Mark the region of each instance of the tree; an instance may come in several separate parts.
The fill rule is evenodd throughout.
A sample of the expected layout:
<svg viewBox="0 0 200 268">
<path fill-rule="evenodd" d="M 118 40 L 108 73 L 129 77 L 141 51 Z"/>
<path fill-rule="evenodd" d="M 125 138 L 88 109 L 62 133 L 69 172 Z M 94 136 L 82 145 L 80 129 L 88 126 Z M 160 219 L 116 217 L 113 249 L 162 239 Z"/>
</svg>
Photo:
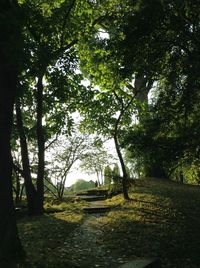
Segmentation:
<svg viewBox="0 0 200 268">
<path fill-rule="evenodd" d="M 73 191 L 77 192 L 77 191 L 90 189 L 95 187 L 95 183 L 91 180 L 90 181 L 86 181 L 82 179 L 78 179 L 80 180 L 76 180 L 78 181 L 74 184 L 72 186 Z"/>
<path fill-rule="evenodd" d="M 95 173 L 97 177 L 97 183 L 99 186 L 104 184 L 103 183 L 104 179 L 103 178 L 103 172 L 104 168 L 113 158 L 111 154 L 108 154 L 108 152 L 98 144 L 96 147 L 94 142 L 94 145 L 88 151 L 84 156 L 81 162 L 81 169 L 88 173 L 89 174 L 93 174 Z"/>
<path fill-rule="evenodd" d="M 112 178 L 112 171 L 111 167 L 107 165 L 106 167 L 105 165 L 104 172 L 104 184 L 111 184 Z"/>
<path fill-rule="evenodd" d="M 128 146 L 126 146 L 125 153 L 125 157 L 126 165 L 128 169 L 130 174 L 130 178 L 134 178 L 141 179 L 139 178 L 144 177 L 144 167 L 141 155 L 142 154 L 138 152 L 137 157 L 134 154 L 135 151 L 133 149 L 133 151 L 128 149 Z"/>
<path fill-rule="evenodd" d="M 13 113 L 13 108 L 15 97 L 17 90 L 17 82 L 20 65 L 20 59 L 22 55 L 22 48 L 21 25 L 19 10 L 16 1 L 1 1 L 0 6 L 0 15 L 1 19 L 0 24 L 0 29 L 1 33 L 0 40 L 0 112 L 0 124 L 2 130 L 0 134 L 0 213 L 0 267 L 8 267 L 15 260 L 24 255 L 23 250 L 18 235 L 15 216 L 12 193 L 12 163 L 10 141 L 12 127 Z"/>
<path fill-rule="evenodd" d="M 143 62 L 140 55 L 152 55 L 152 61 L 157 57 L 156 53 L 151 53 L 151 48 L 152 42 L 157 48 L 157 44 L 153 43 L 154 34 L 157 38 L 162 32 L 154 30 L 158 26 L 163 14 L 158 12 L 158 22 L 155 15 L 151 18 L 153 26 L 147 24 L 149 20 L 145 19 L 146 15 L 151 14 L 155 6 L 160 10 L 162 5 L 157 1 L 151 5 L 144 1 L 137 2 L 125 1 L 122 5 L 118 5 L 114 13 L 111 12 L 109 17 L 107 17 L 103 23 L 97 27 L 89 38 L 80 44 L 79 52 L 81 69 L 88 78 L 95 89 L 92 90 L 93 94 L 93 103 L 88 110 L 93 110 L 87 114 L 88 125 L 91 126 L 91 121 L 88 117 L 94 118 L 95 122 L 93 126 L 95 130 L 103 133 L 114 140 L 116 150 L 120 163 L 123 175 L 122 183 L 123 187 L 124 198 L 128 200 L 127 181 L 128 176 L 122 151 L 123 136 L 126 131 L 127 126 L 133 125 L 133 116 L 142 115 L 141 102 L 147 101 L 147 96 L 153 84 L 155 72 L 151 71 L 149 59 Z M 141 40 L 141 47 L 138 41 L 138 37 L 144 37 L 144 27 L 146 27 L 145 36 L 144 40 Z M 107 33 L 107 38 L 101 37 L 100 33 L 102 29 Z M 105 113 L 103 114 L 101 107 L 104 107 Z M 153 67 L 158 68 L 160 62 Z M 159 53 L 163 56 L 164 49 Z M 134 40 L 135 44 L 132 42 L 130 46 L 130 40 Z M 142 24 L 140 19 L 144 20 L 144 25 Z M 130 59 L 128 63 L 125 59 Z M 126 11 L 127 16 L 124 15 Z"/>
<path fill-rule="evenodd" d="M 93 141 L 90 140 L 88 135 L 82 134 L 77 131 L 79 130 L 74 130 L 72 136 L 69 135 L 68 137 L 64 136 L 59 137 L 58 139 L 48 151 L 51 156 L 49 160 L 49 163 L 47 167 L 48 171 L 48 176 L 56 182 L 54 184 L 56 189 L 58 198 L 61 199 L 63 198 L 65 188 L 65 184 L 67 177 L 74 165 L 77 161 L 81 161 L 87 154 L 93 145 Z"/>
<path fill-rule="evenodd" d="M 91 100 L 87 106 L 81 108 L 81 113 L 85 118 L 82 123 L 84 127 L 90 131 L 96 132 L 100 134 L 105 136 L 110 139 L 113 139 L 123 174 L 122 178 L 123 192 L 125 199 L 129 199 L 128 195 L 127 186 L 128 175 L 126 169 L 124 158 L 122 152 L 122 143 L 124 134 L 127 130 L 127 126 L 130 126 L 132 123 L 132 117 L 136 110 L 136 102 L 137 88 L 136 84 L 137 78 L 135 81 L 135 86 L 132 85 L 133 81 L 126 81 L 116 78 L 115 81 L 111 80 L 111 76 L 114 76 L 114 73 L 109 69 L 104 68 L 107 72 L 107 80 L 104 76 L 104 85 L 100 82 L 101 87 L 91 89 Z M 101 79 L 101 75 L 97 73 L 96 75 Z"/>
<path fill-rule="evenodd" d="M 58 60 L 60 56 L 74 44 L 74 42 L 64 45 L 64 36 L 66 33 L 65 28 L 65 24 L 69 14 L 74 5 L 75 1 L 73 1 L 66 6 L 66 3 L 61 4 L 57 0 L 54 6 L 47 1 L 46 5 L 38 5 L 33 1 L 31 8 L 25 0 L 23 7 L 26 12 L 26 29 L 25 36 L 28 55 L 28 64 L 27 69 L 24 73 L 26 74 L 25 78 L 32 82 L 29 86 L 31 91 L 35 89 L 36 93 L 34 96 L 35 100 L 36 124 L 35 132 L 38 150 L 37 151 L 38 160 L 37 167 L 37 176 L 36 185 L 34 186 L 31 179 L 30 166 L 26 140 L 22 118 L 20 115 L 21 111 L 20 102 L 16 103 L 18 128 L 20 136 L 22 151 L 22 160 L 25 177 L 25 183 L 28 205 L 30 214 L 43 214 L 44 186 L 45 162 L 45 137 L 43 121 L 42 119 L 44 115 L 44 88 L 45 90 L 44 81 L 45 74 L 47 77 L 47 68 Z M 61 32 L 61 39 L 51 37 L 57 34 L 58 28 Z M 56 19 L 60 19 L 64 17 L 64 21 L 59 23 Z M 33 87 L 33 80 L 37 81 Z M 55 13 L 57 13 L 57 17 L 55 18 Z M 66 7 L 66 11 L 62 10 Z M 47 13 L 44 15 L 44 11 Z M 32 21 L 29 20 L 31 17 Z"/>
<path fill-rule="evenodd" d="M 36 118 L 36 122 L 34 127 L 37 150 L 37 176 L 36 185 L 34 186 L 30 177 L 30 167 L 26 141 L 22 128 L 26 128 L 21 119 L 19 130 L 22 149 L 22 155 L 23 167 L 25 170 L 25 183 L 28 205 L 30 214 L 43 214 L 44 186 L 45 162 L 45 152 L 47 137 L 55 135 L 55 131 L 58 132 L 58 128 L 62 124 L 67 123 L 62 119 L 60 119 L 62 115 L 67 114 L 66 109 L 68 108 L 66 103 L 64 110 L 53 117 L 59 117 L 59 123 L 56 124 L 56 129 L 51 126 L 50 131 L 43 121 L 44 117 L 48 123 L 52 123 L 52 112 L 48 111 L 48 106 L 52 107 L 52 103 L 64 102 L 69 97 L 68 94 L 63 93 L 66 88 L 71 93 L 67 87 L 77 86 L 80 82 L 80 75 L 75 75 L 76 59 L 74 45 L 82 38 L 82 34 L 86 34 L 95 25 L 99 11 L 94 9 L 92 3 L 86 2 L 82 5 L 82 1 L 53 1 L 47 1 L 38 5 L 37 1 L 23 1 L 23 7 L 26 25 L 24 29 L 25 47 L 26 54 L 23 56 L 26 58 L 24 71 L 21 76 L 21 84 L 24 88 L 24 92 L 28 92 L 34 99 L 34 105 Z M 22 109 L 18 100 L 16 105 L 18 116 Z M 53 112 L 57 112 L 57 104 Z M 47 113 L 50 113 L 50 121 L 48 117 Z M 63 83 L 65 76 L 65 86 Z M 66 97 L 62 101 L 62 96 Z"/>
<path fill-rule="evenodd" d="M 90 71 L 91 77 L 95 80 L 96 84 L 104 84 L 110 68 L 113 70 L 112 77 L 118 77 L 119 74 L 126 79 L 132 77 L 133 73 L 137 77 L 147 80 L 151 86 L 154 80 L 159 87 L 156 87 L 157 94 L 162 86 L 162 95 L 166 95 L 164 99 L 166 104 L 162 108 L 162 112 L 166 108 L 165 119 L 169 127 L 173 126 L 177 116 L 170 122 L 171 114 L 168 108 L 168 104 L 174 114 L 183 115 L 178 118 L 180 128 L 179 131 L 187 134 L 192 124 L 194 128 L 194 111 L 196 106 L 195 101 L 199 99 L 198 94 L 199 77 L 198 73 L 199 63 L 198 56 L 199 52 L 198 33 L 199 27 L 198 18 L 199 4 L 196 3 L 195 8 L 190 1 L 181 2 L 179 1 L 143 1 L 132 1 L 127 2 L 127 11 L 126 16 L 123 16 L 123 7 L 121 6 L 122 15 L 112 16 L 101 26 L 105 29 L 109 36 L 107 40 L 99 40 L 96 37 L 89 41 L 90 49 L 93 49 L 93 54 L 84 61 L 92 71 Z M 186 143 L 190 143 L 192 149 L 191 139 L 187 141 L 185 135 L 179 135 L 183 138 L 177 139 L 177 130 L 169 131 L 166 135 L 166 141 L 159 136 L 158 140 L 156 134 L 165 135 L 163 130 L 157 132 L 153 138 L 149 132 L 149 138 L 145 132 L 145 128 L 139 132 L 136 125 L 135 133 L 142 135 L 143 139 L 136 138 L 135 143 L 132 139 L 132 145 L 137 145 L 137 141 L 141 140 L 141 147 L 146 153 L 145 161 L 143 163 L 147 174 L 157 176 L 167 176 L 166 169 L 169 164 L 166 158 L 170 155 L 170 152 L 177 150 L 178 157 L 185 161 L 189 155 Z M 145 110 L 139 106 L 139 119 L 143 121 L 142 116 L 146 114 L 151 107 Z M 187 149 L 182 151 L 181 156 L 179 151 L 181 146 L 186 147 Z M 143 90 L 145 97 L 147 96 L 149 86 L 146 86 L 147 91 Z M 152 145 L 145 148 L 144 144 L 148 145 L 148 137 Z M 173 136 L 174 134 L 174 139 L 168 138 L 169 133 Z M 169 162 L 177 161 L 172 156 Z M 169 154 L 164 154 L 167 146 Z M 142 150 L 136 154 L 140 158 Z M 102 57 L 107 64 L 102 64 Z M 179 146 L 174 146 L 175 140 Z M 170 150 L 170 145 L 174 145 L 172 150 Z M 96 66 L 97 73 L 92 66 Z M 163 122 L 162 127 L 167 125 Z M 148 120 L 144 119 L 147 125 Z M 135 151 L 139 149 L 138 145 Z M 143 85 L 140 89 L 144 89 Z M 172 100 L 172 95 L 175 100 Z M 110 59 L 111 64 L 108 63 Z"/>
<path fill-rule="evenodd" d="M 115 184 L 116 183 L 119 181 L 120 175 L 120 171 L 119 167 L 117 163 L 115 163 L 112 171 L 112 178 Z"/>
<path fill-rule="evenodd" d="M 1 262 L 18 257 L 22 251 L 17 233 L 12 196 L 12 179 L 11 181 L 12 162 L 10 150 L 10 139 L 12 123 L 13 110 L 13 106 L 17 89 L 17 80 L 19 76 L 19 60 L 26 55 L 22 53 L 21 36 L 21 27 L 18 15 L 19 10 L 15 1 L 8 1 L 2 0 L 0 4 L 0 9 L 1 21 L 0 26 L 1 32 L 0 45 L 0 89 L 0 123 L 4 131 L 1 132 L 0 137 L 0 217 L 0 254 L 1 266 L 5 267 L 6 264 Z M 42 102 L 43 88 L 42 79 L 44 75 L 44 65 L 40 64 L 41 62 L 37 61 L 40 72 L 36 72 L 37 82 L 37 105 L 38 117 L 37 124 L 38 142 L 40 149 L 38 153 L 39 159 L 38 186 L 40 195 L 39 200 L 40 205 L 39 212 L 42 208 L 44 163 L 44 140 L 42 128 L 42 122 L 41 118 L 43 109 Z M 54 9 L 58 8 L 63 1 L 45 1 L 45 3 L 37 5 L 37 1 L 18 1 L 24 5 L 19 8 L 29 12 L 23 14 L 27 14 L 24 19 L 25 26 L 23 33 L 30 31 L 35 24 L 38 30 L 45 29 L 51 32 L 49 27 L 38 19 L 42 13 L 48 15 L 53 13 L 49 5 Z M 48 39 L 44 38 L 40 44 L 43 49 L 39 59 L 44 63 L 46 60 L 45 56 L 49 54 L 49 42 L 55 38 Z M 26 35 L 26 41 L 31 40 L 33 45 L 38 43 L 37 36 L 31 35 Z M 31 61 L 38 51 L 37 44 L 35 49 L 24 49 L 25 52 L 29 51 L 32 56 Z M 81 35 L 80 28 L 76 31 L 71 31 L 71 23 L 68 30 L 73 32 L 74 36 Z M 80 11 L 88 13 L 88 10 L 81 10 L 79 3 L 76 8 Z M 66 19 L 68 14 L 68 9 L 63 8 Z M 65 28 L 66 20 L 61 24 L 61 28 Z M 65 37 L 61 35 L 61 46 Z M 40 30 L 39 32 L 42 39 L 44 36 Z M 84 21 L 81 21 L 81 25 L 84 25 Z M 50 23 L 52 27 L 55 23 Z M 57 17 L 59 21 L 61 17 Z M 77 14 L 80 14 L 77 9 Z M 55 17 L 58 15 L 54 13 Z"/>
<path fill-rule="evenodd" d="M 22 173 L 24 180 L 25 187 L 27 199 L 28 209 L 30 215 L 37 214 L 38 214 L 36 202 L 36 198 L 37 192 L 32 182 L 31 170 L 28 150 L 28 146 L 26 136 L 24 129 L 24 126 L 22 116 L 20 100 L 19 95 L 16 99 L 16 105 L 15 103 L 16 113 L 16 118 L 17 128 L 19 135 L 21 152 L 22 168 Z"/>
<path fill-rule="evenodd" d="M 152 105 L 144 112 L 145 116 L 141 121 L 141 125 L 132 131 L 130 147 L 134 156 L 142 159 L 145 173 L 152 176 L 172 177 L 174 172 L 179 174 L 181 169 L 188 177 L 188 169 L 192 173 L 194 169 L 193 161 L 197 163 L 197 155 L 193 148 L 196 141 L 196 148 L 198 148 L 198 137 L 194 138 L 195 133 L 199 133 L 198 124 L 196 120 L 197 110 L 197 103 L 199 99 L 199 94 L 197 89 L 199 86 L 199 77 L 197 69 L 199 68 L 198 51 L 199 44 L 197 36 L 199 27 L 198 18 L 199 4 L 196 4 L 195 8 L 191 5 L 191 1 L 179 2 L 159 2 L 159 8 L 158 21 L 161 25 L 157 28 L 151 23 L 146 32 L 142 32 L 140 27 L 133 27 L 137 22 L 137 18 L 143 18 L 144 25 L 148 15 L 156 13 L 151 11 L 153 5 L 145 1 L 141 1 L 141 9 L 138 9 L 137 16 L 128 19 L 125 28 L 126 38 L 121 43 L 121 53 L 124 57 L 125 66 L 133 66 L 132 62 L 137 62 L 137 56 L 133 48 L 134 42 L 130 40 L 137 40 L 136 44 L 141 43 L 145 45 L 146 49 L 146 53 L 141 53 L 144 60 L 142 65 L 143 71 L 152 73 L 157 81 L 155 90 L 157 92 Z M 129 53 L 124 53 L 123 46 Z M 155 62 L 151 61 L 156 58 Z"/>
</svg>

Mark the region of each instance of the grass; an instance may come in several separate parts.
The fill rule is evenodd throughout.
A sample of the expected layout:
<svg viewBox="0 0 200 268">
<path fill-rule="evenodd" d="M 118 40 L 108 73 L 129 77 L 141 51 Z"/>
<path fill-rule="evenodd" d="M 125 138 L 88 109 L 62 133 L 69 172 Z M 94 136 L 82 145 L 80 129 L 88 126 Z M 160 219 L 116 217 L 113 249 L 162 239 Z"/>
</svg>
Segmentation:
<svg viewBox="0 0 200 268">
<path fill-rule="evenodd" d="M 106 201 L 107 203 L 116 206 L 113 210 L 98 219 L 103 232 L 101 241 L 105 246 L 106 250 L 118 252 L 119 256 L 125 255 L 128 259 L 132 259 L 140 257 L 157 257 L 161 259 L 162 267 L 167 268 L 196 268 L 200 267 L 200 188 L 196 186 L 181 185 L 177 183 L 154 179 L 137 181 L 130 191 L 131 201 L 124 201 L 122 195 L 118 195 Z M 85 217 L 82 212 L 82 208 L 86 204 L 82 202 L 65 202 L 65 203 L 54 205 L 53 209 L 63 210 L 63 212 L 47 214 L 40 217 L 26 217 L 20 219 L 18 225 L 23 245 L 27 253 L 27 260 L 21 267 L 28 267 L 39 268 L 48 267 L 52 268 L 57 267 L 73 267 L 70 263 L 70 256 L 68 256 L 67 239 L 69 244 L 70 234 L 83 223 Z M 52 210 L 52 204 L 47 203 L 46 208 Z"/>
<path fill-rule="evenodd" d="M 159 257 L 162 262 L 162 267 L 172 267 L 189 268 L 200 267 L 200 229 L 200 191 L 199 187 L 182 185 L 171 182 L 167 182 L 155 179 L 153 180 L 139 181 L 130 193 L 131 202 L 124 201 L 120 194 L 107 202 L 111 204 L 118 205 L 116 209 L 108 214 L 104 229 L 106 237 L 105 243 L 111 250 L 117 246 L 120 252 L 125 254 L 131 258 L 136 257 Z"/>
<path fill-rule="evenodd" d="M 82 222 L 83 218 L 82 208 L 85 203 L 83 202 L 78 202 L 76 203 L 63 203 L 51 206 L 47 203 L 45 206 L 46 210 L 50 209 L 51 211 L 64 210 L 63 212 L 46 214 L 42 216 L 27 217 L 21 218 L 18 222 L 18 227 L 21 240 L 24 248 L 27 253 L 27 258 L 24 263 L 19 266 L 21 267 L 26 268 L 41 268 L 46 267 L 55 268 L 59 263 L 59 267 L 70 267 L 70 261 L 67 255 L 67 249 L 65 243 L 74 229 L 79 227 Z"/>
</svg>

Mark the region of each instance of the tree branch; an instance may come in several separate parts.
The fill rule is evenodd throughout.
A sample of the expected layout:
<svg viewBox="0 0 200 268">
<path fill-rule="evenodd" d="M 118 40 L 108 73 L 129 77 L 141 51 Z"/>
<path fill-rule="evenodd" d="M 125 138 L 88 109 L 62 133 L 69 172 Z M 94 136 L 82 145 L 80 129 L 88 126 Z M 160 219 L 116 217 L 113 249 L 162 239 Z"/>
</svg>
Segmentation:
<svg viewBox="0 0 200 268">
<path fill-rule="evenodd" d="M 66 26 L 67 22 L 67 19 L 73 8 L 76 2 L 76 0 L 73 0 L 72 3 L 69 8 L 66 12 L 66 13 L 63 20 L 62 30 L 62 34 L 60 44 L 61 49 L 63 47 L 64 39 L 64 30 Z"/>
<path fill-rule="evenodd" d="M 19 173 L 23 178 L 24 176 L 24 171 L 20 168 L 13 162 L 12 166 L 13 164 L 13 169 Z"/>
</svg>

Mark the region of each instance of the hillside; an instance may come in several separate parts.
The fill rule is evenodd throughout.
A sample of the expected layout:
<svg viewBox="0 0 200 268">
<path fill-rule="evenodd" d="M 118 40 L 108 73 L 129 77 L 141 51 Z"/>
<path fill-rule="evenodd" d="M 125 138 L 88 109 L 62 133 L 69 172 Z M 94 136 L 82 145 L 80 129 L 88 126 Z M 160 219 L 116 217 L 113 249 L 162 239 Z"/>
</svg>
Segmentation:
<svg viewBox="0 0 200 268">
<path fill-rule="evenodd" d="M 107 235 L 108 244 L 111 248 L 116 245 L 123 252 L 131 258 L 134 256 L 139 257 L 149 256 L 162 258 L 162 267 L 175 267 L 186 268 L 199 267 L 200 259 L 200 234 L 199 230 L 200 222 L 200 188 L 197 186 L 182 185 L 172 182 L 165 181 L 154 179 L 138 182 L 136 187 L 132 190 L 130 195 L 133 201 L 129 202 L 123 202 L 120 196 L 114 198 L 109 202 L 119 204 L 119 208 L 109 213 L 107 221 L 108 223 L 105 227 L 105 232 Z M 108 241 L 115 241 L 114 245 Z"/>
<path fill-rule="evenodd" d="M 19 227 L 22 240 L 25 248 L 28 253 L 26 263 L 22 264 L 20 267 L 88 267 L 119 267 L 121 264 L 133 259 L 143 257 L 156 257 L 160 258 L 163 267 L 198 268 L 200 261 L 200 234 L 199 230 L 200 222 L 200 190 L 198 186 L 181 185 L 173 182 L 164 181 L 155 179 L 137 181 L 136 185 L 130 190 L 130 196 L 132 200 L 128 202 L 123 200 L 121 194 L 105 201 L 115 206 L 111 211 L 103 214 L 93 215 L 84 214 L 82 210 L 86 203 L 79 202 L 62 204 L 58 207 L 65 210 L 59 213 L 47 214 L 41 217 L 23 218 L 19 220 Z"/>
</svg>

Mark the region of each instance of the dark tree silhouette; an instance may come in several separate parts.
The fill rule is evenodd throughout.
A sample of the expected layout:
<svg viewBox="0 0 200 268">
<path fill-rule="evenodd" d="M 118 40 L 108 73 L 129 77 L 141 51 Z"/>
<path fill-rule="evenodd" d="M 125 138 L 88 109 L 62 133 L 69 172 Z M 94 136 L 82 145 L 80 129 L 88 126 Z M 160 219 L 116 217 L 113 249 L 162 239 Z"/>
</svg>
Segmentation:
<svg viewBox="0 0 200 268">
<path fill-rule="evenodd" d="M 18 8 L 15 1 L 7 1 L 5 0 L 0 2 L 0 15 L 1 19 L 0 24 L 0 33 L 1 31 L 0 40 L 0 124 L 1 128 L 0 135 L 0 267 L 10 267 L 12 261 L 21 256 L 23 252 L 18 235 L 15 216 L 12 193 L 12 161 L 10 143 L 10 137 L 12 128 L 13 108 L 17 86 L 18 69 L 19 49 L 21 43 L 20 36 L 20 25 L 17 21 L 17 16 Z"/>
</svg>

